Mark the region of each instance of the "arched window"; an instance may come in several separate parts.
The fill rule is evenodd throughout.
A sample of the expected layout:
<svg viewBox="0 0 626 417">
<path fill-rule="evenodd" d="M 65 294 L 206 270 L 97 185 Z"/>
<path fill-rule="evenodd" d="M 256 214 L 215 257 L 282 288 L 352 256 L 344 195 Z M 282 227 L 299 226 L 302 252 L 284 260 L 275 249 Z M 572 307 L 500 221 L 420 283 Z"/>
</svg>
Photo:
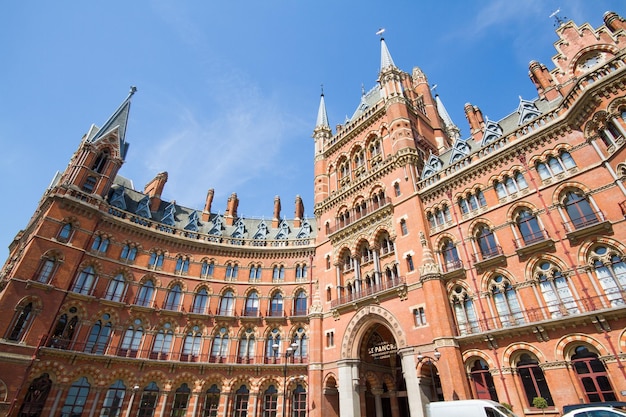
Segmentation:
<svg viewBox="0 0 626 417">
<path fill-rule="evenodd" d="M 526 189 L 528 188 L 528 186 L 523 175 L 519 172 L 515 172 L 512 177 L 510 176 L 505 176 L 502 181 L 495 181 L 494 185 L 498 198 L 504 198 Z"/>
<path fill-rule="evenodd" d="M 274 266 L 273 271 L 273 280 L 284 280 L 284 266 L 280 265 L 276 265 L 278 266 Z"/>
<path fill-rule="evenodd" d="M 240 362 L 249 362 L 254 359 L 255 353 L 255 338 L 253 330 L 251 328 L 247 328 L 244 333 L 240 336 L 239 347 L 238 358 Z"/>
<path fill-rule="evenodd" d="M 534 397 L 543 397 L 547 402 L 549 406 L 555 406 L 543 372 L 539 366 L 539 362 L 535 357 L 528 353 L 524 353 L 520 357 L 516 365 L 518 374 L 526 397 L 528 406 L 532 407 Z"/>
<path fill-rule="evenodd" d="M 221 362 L 227 357 L 228 353 L 228 343 L 229 339 L 227 327 L 222 327 L 215 333 L 211 350 L 211 355 L 210 362 Z"/>
<path fill-rule="evenodd" d="M 451 239 L 446 238 L 441 245 L 441 252 L 443 259 L 443 266 L 444 272 L 448 272 L 456 270 L 461 268 L 462 264 L 459 257 L 457 249 Z"/>
<path fill-rule="evenodd" d="M 29 387 L 19 413 L 19 416 L 40 417 L 42 413 L 48 396 L 51 389 L 52 383 L 48 373 L 44 373 L 34 380 Z"/>
<path fill-rule="evenodd" d="M 399 182 L 395 182 L 393 185 L 394 192 L 396 197 L 401 195 L 401 191 Z"/>
<path fill-rule="evenodd" d="M 62 314 L 58 319 L 48 343 L 49 347 L 60 349 L 67 349 L 71 342 L 72 342 L 73 336 L 78 324 L 77 307 L 70 307 L 68 313 Z"/>
<path fill-rule="evenodd" d="M 192 313 L 201 314 L 205 314 L 208 298 L 208 293 L 206 288 L 202 288 L 195 295 L 192 307 Z"/>
<path fill-rule="evenodd" d="M 307 314 L 307 298 L 306 293 L 302 290 L 298 290 L 295 296 L 294 303 L 294 316 L 303 316 Z"/>
<path fill-rule="evenodd" d="M 470 372 L 470 378 L 476 394 L 476 398 L 490 400 L 498 402 L 498 398 L 492 375 L 489 370 L 488 364 L 482 359 L 477 359 L 472 366 Z"/>
<path fill-rule="evenodd" d="M 579 346 L 575 348 L 575 353 L 571 358 L 573 367 L 575 370 L 582 387 L 584 388 L 587 402 L 617 401 L 617 399 L 610 382 L 604 365 L 596 353 L 592 352 L 585 346 Z"/>
<path fill-rule="evenodd" d="M 73 227 L 71 223 L 65 223 L 61 228 L 57 236 L 57 240 L 64 243 L 69 241 L 72 235 L 73 229 Z"/>
<path fill-rule="evenodd" d="M 402 219 L 401 218 L 400 223 L 401 234 L 404 236 L 408 234 L 408 228 L 407 223 L 405 219 Z"/>
<path fill-rule="evenodd" d="M 540 162 L 536 164 L 536 169 L 539 174 L 541 179 L 544 180 L 551 178 L 557 175 L 562 173 L 566 170 L 576 167 L 576 165 L 573 159 L 569 153 L 563 150 L 558 157 L 551 156 L 544 162 Z"/>
<path fill-rule="evenodd" d="M 268 334 L 266 342 L 266 346 L 265 351 L 266 362 L 271 363 L 275 361 L 280 357 L 281 351 L 281 338 L 279 330 L 277 328 L 273 328 Z"/>
<path fill-rule="evenodd" d="M 213 262 L 209 262 L 205 260 L 202 264 L 201 271 L 201 276 L 204 277 L 208 277 L 213 275 L 214 269 L 214 264 Z"/>
<path fill-rule="evenodd" d="M 164 323 L 162 327 L 158 332 L 155 337 L 151 352 L 151 359 L 167 360 L 168 359 L 171 346 L 173 338 L 173 332 L 171 329 L 171 323 Z"/>
<path fill-rule="evenodd" d="M 58 261 L 57 257 L 53 256 L 45 256 L 42 260 L 35 278 L 38 282 L 48 284 L 53 277 L 58 265 Z"/>
<path fill-rule="evenodd" d="M 269 316 L 276 317 L 283 316 L 283 298 L 282 294 L 278 291 L 273 293 L 270 302 L 270 307 Z"/>
<path fill-rule="evenodd" d="M 223 293 L 220 302 L 219 311 L 219 315 L 224 316 L 232 316 L 234 311 L 234 294 L 232 290 L 228 290 Z"/>
<path fill-rule="evenodd" d="M 621 255 L 605 246 L 598 246 L 593 249 L 591 259 L 597 278 L 611 306 L 617 306 L 624 305 L 625 301 L 622 294 L 626 294 L 626 265 Z"/>
<path fill-rule="evenodd" d="M 226 266 L 226 279 L 236 279 L 238 275 L 238 265 L 229 263 Z"/>
<path fill-rule="evenodd" d="M 488 259 L 498 255 L 500 252 L 498 247 L 496 243 L 495 236 L 493 232 L 488 226 L 484 225 L 479 225 L 475 233 L 475 237 L 478 244 L 479 250 L 481 254 L 483 259 Z"/>
<path fill-rule="evenodd" d="M 141 287 L 136 299 L 135 304 L 139 306 L 147 307 L 151 306 L 154 290 L 154 284 L 151 280 L 147 280 Z"/>
<path fill-rule="evenodd" d="M 121 301 L 124 294 L 125 289 L 126 285 L 125 280 L 122 274 L 118 274 L 109 282 L 106 293 L 104 298 L 107 300 L 119 302 Z"/>
<path fill-rule="evenodd" d="M 162 253 L 152 252 L 150 256 L 149 265 L 150 268 L 159 270 L 162 268 L 164 259 L 164 254 Z"/>
<path fill-rule="evenodd" d="M 60 417 L 79 417 L 83 414 L 84 409 L 90 389 L 90 385 L 86 377 L 81 377 L 70 386 L 65 402 L 61 410 Z"/>
<path fill-rule="evenodd" d="M 206 392 L 201 417 L 218 417 L 218 412 L 220 400 L 220 391 L 217 384 L 213 384 Z"/>
<path fill-rule="evenodd" d="M 158 401 L 159 393 L 159 389 L 155 382 L 153 381 L 145 387 L 144 387 L 139 405 L 137 417 L 154 417 L 155 412 Z"/>
<path fill-rule="evenodd" d="M 291 417 L 306 417 L 307 402 L 306 399 L 306 392 L 302 385 L 298 384 L 294 390 L 292 396 L 292 410 Z"/>
<path fill-rule="evenodd" d="M 539 224 L 537 217 L 533 214 L 531 210 L 525 208 L 518 211 L 515 220 L 518 229 L 522 237 L 523 242 L 528 245 L 544 240 L 545 238 L 544 234 Z"/>
<path fill-rule="evenodd" d="M 184 339 L 182 351 L 181 360 L 186 361 L 196 361 L 200 353 L 201 344 L 202 336 L 199 326 L 195 326 L 188 331 Z"/>
<path fill-rule="evenodd" d="M 140 347 L 143 335 L 144 329 L 143 331 L 142 323 L 140 319 L 135 319 L 132 325 L 128 327 L 124 334 L 121 345 L 120 344 L 119 356 L 136 357 Z"/>
<path fill-rule="evenodd" d="M 492 280 L 490 285 L 491 289 L 491 294 L 493 298 L 497 313 L 501 324 L 505 327 L 524 323 L 524 316 L 517 297 L 517 293 L 508 280 L 501 275 L 497 275 Z"/>
<path fill-rule="evenodd" d="M 259 265 L 251 265 L 250 269 L 249 278 L 250 281 L 254 281 L 260 279 L 261 277 L 261 266 Z"/>
<path fill-rule="evenodd" d="M 96 274 L 94 269 L 91 265 L 83 269 L 77 278 L 72 289 L 72 293 L 73 292 L 86 295 L 90 295 L 96 278 Z"/>
<path fill-rule="evenodd" d="M 180 256 L 176 258 L 178 259 L 177 260 L 175 268 L 175 273 L 179 275 L 188 273 L 189 265 L 189 258 Z"/>
<path fill-rule="evenodd" d="M 274 385 L 270 385 L 264 392 L 262 405 L 263 407 L 262 412 L 262 416 L 275 417 L 279 414 L 277 412 L 278 392 Z"/>
<path fill-rule="evenodd" d="M 108 150 L 104 150 L 103 152 L 99 153 L 94 162 L 92 166 L 92 170 L 98 173 L 103 173 L 105 167 L 108 159 Z"/>
<path fill-rule="evenodd" d="M 172 404 L 171 417 L 185 417 L 187 410 L 188 402 L 191 391 L 187 384 L 183 383 L 180 387 L 176 389 Z"/>
<path fill-rule="evenodd" d="M 385 231 L 379 239 L 378 242 L 380 249 L 381 255 L 383 255 L 390 254 L 395 252 L 394 244 L 387 233 Z"/>
<path fill-rule="evenodd" d="M 244 316 L 258 316 L 259 310 L 259 297 L 257 291 L 253 290 L 248 295 L 246 298 L 245 305 Z"/>
<path fill-rule="evenodd" d="M 564 315 L 580 313 L 569 286 L 568 281 L 557 266 L 549 262 L 542 262 L 539 266 L 536 275 L 544 299 L 552 318 L 561 317 Z"/>
<path fill-rule="evenodd" d="M 96 252 L 104 253 L 107 251 L 109 244 L 109 239 L 106 237 L 101 235 L 97 235 L 95 238 L 91 249 Z"/>
<path fill-rule="evenodd" d="M 236 391 L 234 399 L 233 417 L 247 417 L 248 415 L 249 389 L 245 385 L 241 385 L 241 387 Z"/>
<path fill-rule="evenodd" d="M 306 278 L 307 276 L 307 265 L 305 264 L 301 265 L 297 265 L 296 268 L 296 279 L 302 278 Z"/>
<path fill-rule="evenodd" d="M 167 310 L 178 311 L 180 307 L 182 295 L 182 290 L 180 285 L 176 283 L 169 291 L 166 298 L 163 308 Z"/>
<path fill-rule="evenodd" d="M 9 327 L 10 330 L 7 336 L 7 339 L 13 341 L 21 342 L 32 321 L 34 314 L 33 308 L 33 304 L 34 303 L 30 302 L 24 305 L 19 305 L 16 309 L 16 311 L 12 322 L 12 326 Z"/>
<path fill-rule="evenodd" d="M 123 248 L 120 255 L 120 260 L 127 261 L 125 262 L 131 263 L 135 260 L 137 252 L 137 247 L 126 244 Z"/>
<path fill-rule="evenodd" d="M 598 218 L 589 201 L 585 195 L 580 191 L 567 191 L 565 195 L 563 203 L 568 216 L 575 229 L 582 228 L 593 224 L 598 223 Z"/>
<path fill-rule="evenodd" d="M 460 335 L 466 335 L 479 332 L 480 330 L 478 321 L 472 299 L 469 296 L 463 287 L 458 284 L 454 289 L 451 298 L 459 332 Z"/>
<path fill-rule="evenodd" d="M 106 395 L 101 407 L 100 416 L 103 417 L 119 417 L 124 397 L 126 392 L 126 388 L 122 380 L 118 380 L 113 384 L 111 385 L 107 391 Z"/>
<path fill-rule="evenodd" d="M 407 269 L 409 272 L 414 271 L 414 264 L 412 256 L 409 253 L 406 257 Z"/>
<path fill-rule="evenodd" d="M 87 340 L 84 351 L 90 353 L 101 355 L 105 352 L 111 332 L 112 326 L 109 313 L 105 313 L 92 327 Z"/>
<path fill-rule="evenodd" d="M 295 344 L 292 354 L 295 362 L 303 362 L 307 358 L 308 354 L 308 339 L 304 328 L 300 327 L 295 331 L 292 341 L 292 345 Z"/>
</svg>

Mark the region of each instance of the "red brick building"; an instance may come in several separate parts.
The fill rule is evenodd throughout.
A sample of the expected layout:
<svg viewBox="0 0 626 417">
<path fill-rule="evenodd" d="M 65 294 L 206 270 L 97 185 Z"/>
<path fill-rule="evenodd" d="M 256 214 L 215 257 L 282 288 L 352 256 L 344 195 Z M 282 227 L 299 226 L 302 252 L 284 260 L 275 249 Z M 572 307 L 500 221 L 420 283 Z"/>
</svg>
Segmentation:
<svg viewBox="0 0 626 417">
<path fill-rule="evenodd" d="M 497 122 L 487 118 L 476 105 L 464 106 L 471 134 L 464 139 L 418 67 L 409 74 L 396 67 L 383 39 L 378 84 L 363 95 L 355 114 L 332 132 L 322 97 L 313 137 L 315 143 L 314 218 L 305 219 L 303 201 L 297 196 L 293 219 L 285 220 L 277 197 L 271 220 L 241 218 L 236 193 L 228 199 L 223 215 L 213 208 L 213 190 L 209 190 L 203 209 L 188 208 L 160 199 L 168 177 L 161 172 L 141 192 L 117 174 L 128 149 L 125 134 L 133 91 L 101 128 L 91 126 L 65 171 L 47 189 L 29 224 L 16 236 L 0 278 L 0 414 L 15 416 L 330 416 L 421 416 L 425 402 L 483 397 L 510 404 L 520 416 L 542 412 L 532 404 L 536 396 L 547 400 L 546 414 L 557 415 L 564 404 L 626 399 L 626 185 L 626 20 L 614 13 L 606 13 L 600 28 L 563 22 L 556 30 L 554 69 L 532 61 L 528 72 L 539 97 L 521 101 L 517 110 Z"/>
</svg>

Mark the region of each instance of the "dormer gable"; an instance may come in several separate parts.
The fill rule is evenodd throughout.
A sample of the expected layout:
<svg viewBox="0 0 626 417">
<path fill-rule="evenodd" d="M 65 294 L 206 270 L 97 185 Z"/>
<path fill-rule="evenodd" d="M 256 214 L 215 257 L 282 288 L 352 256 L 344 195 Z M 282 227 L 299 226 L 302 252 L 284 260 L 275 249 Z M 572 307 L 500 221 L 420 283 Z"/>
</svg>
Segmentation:
<svg viewBox="0 0 626 417">
<path fill-rule="evenodd" d="M 482 140 L 481 141 L 481 147 L 485 146 L 494 141 L 502 137 L 503 131 L 500 125 L 496 122 L 491 121 L 487 118 L 485 125 L 485 128 Z"/>
<path fill-rule="evenodd" d="M 518 125 L 519 126 L 523 125 L 527 123 L 531 120 L 541 115 L 541 113 L 534 103 L 535 102 L 525 100 L 520 97 L 520 103 L 517 110 L 518 114 L 519 114 Z"/>
</svg>

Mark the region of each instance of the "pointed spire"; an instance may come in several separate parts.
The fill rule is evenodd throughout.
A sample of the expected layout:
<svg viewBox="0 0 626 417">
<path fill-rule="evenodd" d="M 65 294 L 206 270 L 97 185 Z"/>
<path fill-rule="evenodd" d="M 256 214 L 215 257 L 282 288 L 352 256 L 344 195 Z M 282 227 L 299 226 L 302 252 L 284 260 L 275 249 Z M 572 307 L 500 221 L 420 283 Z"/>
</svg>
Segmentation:
<svg viewBox="0 0 626 417">
<path fill-rule="evenodd" d="M 316 128 L 326 128 L 330 129 L 326 109 L 323 90 L 322 90 L 319 107 L 316 125 Z"/>
<path fill-rule="evenodd" d="M 120 150 L 122 158 L 124 159 L 129 145 L 125 141 L 125 136 L 130 107 L 130 99 L 138 89 L 134 86 L 131 86 L 129 93 L 127 97 L 113 114 L 108 119 L 91 140 L 91 142 L 95 142 L 102 137 L 114 129 L 118 129 L 118 136 L 120 143 Z"/>
<path fill-rule="evenodd" d="M 381 65 L 380 70 L 381 72 L 385 69 L 389 67 L 395 67 L 395 65 L 388 49 L 385 41 L 383 37 L 381 37 Z"/>
<path fill-rule="evenodd" d="M 453 142 L 457 140 L 460 136 L 460 129 L 455 125 L 445 107 L 438 94 L 436 94 L 435 99 L 439 115 L 443 121 L 445 126 L 446 132 L 450 137 Z"/>
</svg>

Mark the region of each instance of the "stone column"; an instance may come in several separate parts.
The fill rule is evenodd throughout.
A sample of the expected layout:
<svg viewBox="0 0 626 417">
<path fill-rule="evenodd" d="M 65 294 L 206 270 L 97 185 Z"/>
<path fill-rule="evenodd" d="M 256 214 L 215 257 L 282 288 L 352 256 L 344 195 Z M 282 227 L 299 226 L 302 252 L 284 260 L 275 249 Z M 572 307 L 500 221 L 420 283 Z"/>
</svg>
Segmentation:
<svg viewBox="0 0 626 417">
<path fill-rule="evenodd" d="M 159 403 L 156 405 L 161 407 L 160 410 L 159 417 L 163 417 L 165 415 L 165 411 L 168 405 L 168 392 L 164 390 L 161 394 L 161 400 L 157 402 Z"/>
<path fill-rule="evenodd" d="M 381 396 L 383 392 L 382 389 L 373 389 L 372 392 L 374 396 L 375 400 L 375 417 L 383 417 L 382 401 Z"/>
<path fill-rule="evenodd" d="M 381 284 L 381 280 L 380 263 L 379 251 L 380 250 L 377 249 L 373 250 L 374 264 L 374 269 L 375 273 L 374 274 L 375 280 L 374 285 L 379 285 Z"/>
<path fill-rule="evenodd" d="M 95 397 L 93 399 L 92 405 L 89 413 L 89 417 L 93 417 L 96 409 L 97 403 L 98 405 L 99 398 L 102 392 L 102 388 L 98 388 L 94 391 L 96 391 Z M 85 406 L 87 405 L 86 403 Z"/>
<path fill-rule="evenodd" d="M 403 373 L 407 388 L 408 403 L 411 417 L 424 417 L 424 406 L 422 401 L 420 383 L 417 374 L 415 355 L 415 350 L 411 347 L 397 351 L 400 355 L 401 359 Z"/>
<path fill-rule="evenodd" d="M 358 360 L 354 359 L 346 359 L 338 362 L 339 408 L 339 416 L 361 417 L 359 396 L 357 391 L 359 386 L 358 381 Z"/>
<path fill-rule="evenodd" d="M 59 385 L 58 389 L 54 402 L 50 410 L 50 412 L 49 417 L 53 417 L 55 414 L 62 395 L 66 387 L 60 386 Z"/>
</svg>

